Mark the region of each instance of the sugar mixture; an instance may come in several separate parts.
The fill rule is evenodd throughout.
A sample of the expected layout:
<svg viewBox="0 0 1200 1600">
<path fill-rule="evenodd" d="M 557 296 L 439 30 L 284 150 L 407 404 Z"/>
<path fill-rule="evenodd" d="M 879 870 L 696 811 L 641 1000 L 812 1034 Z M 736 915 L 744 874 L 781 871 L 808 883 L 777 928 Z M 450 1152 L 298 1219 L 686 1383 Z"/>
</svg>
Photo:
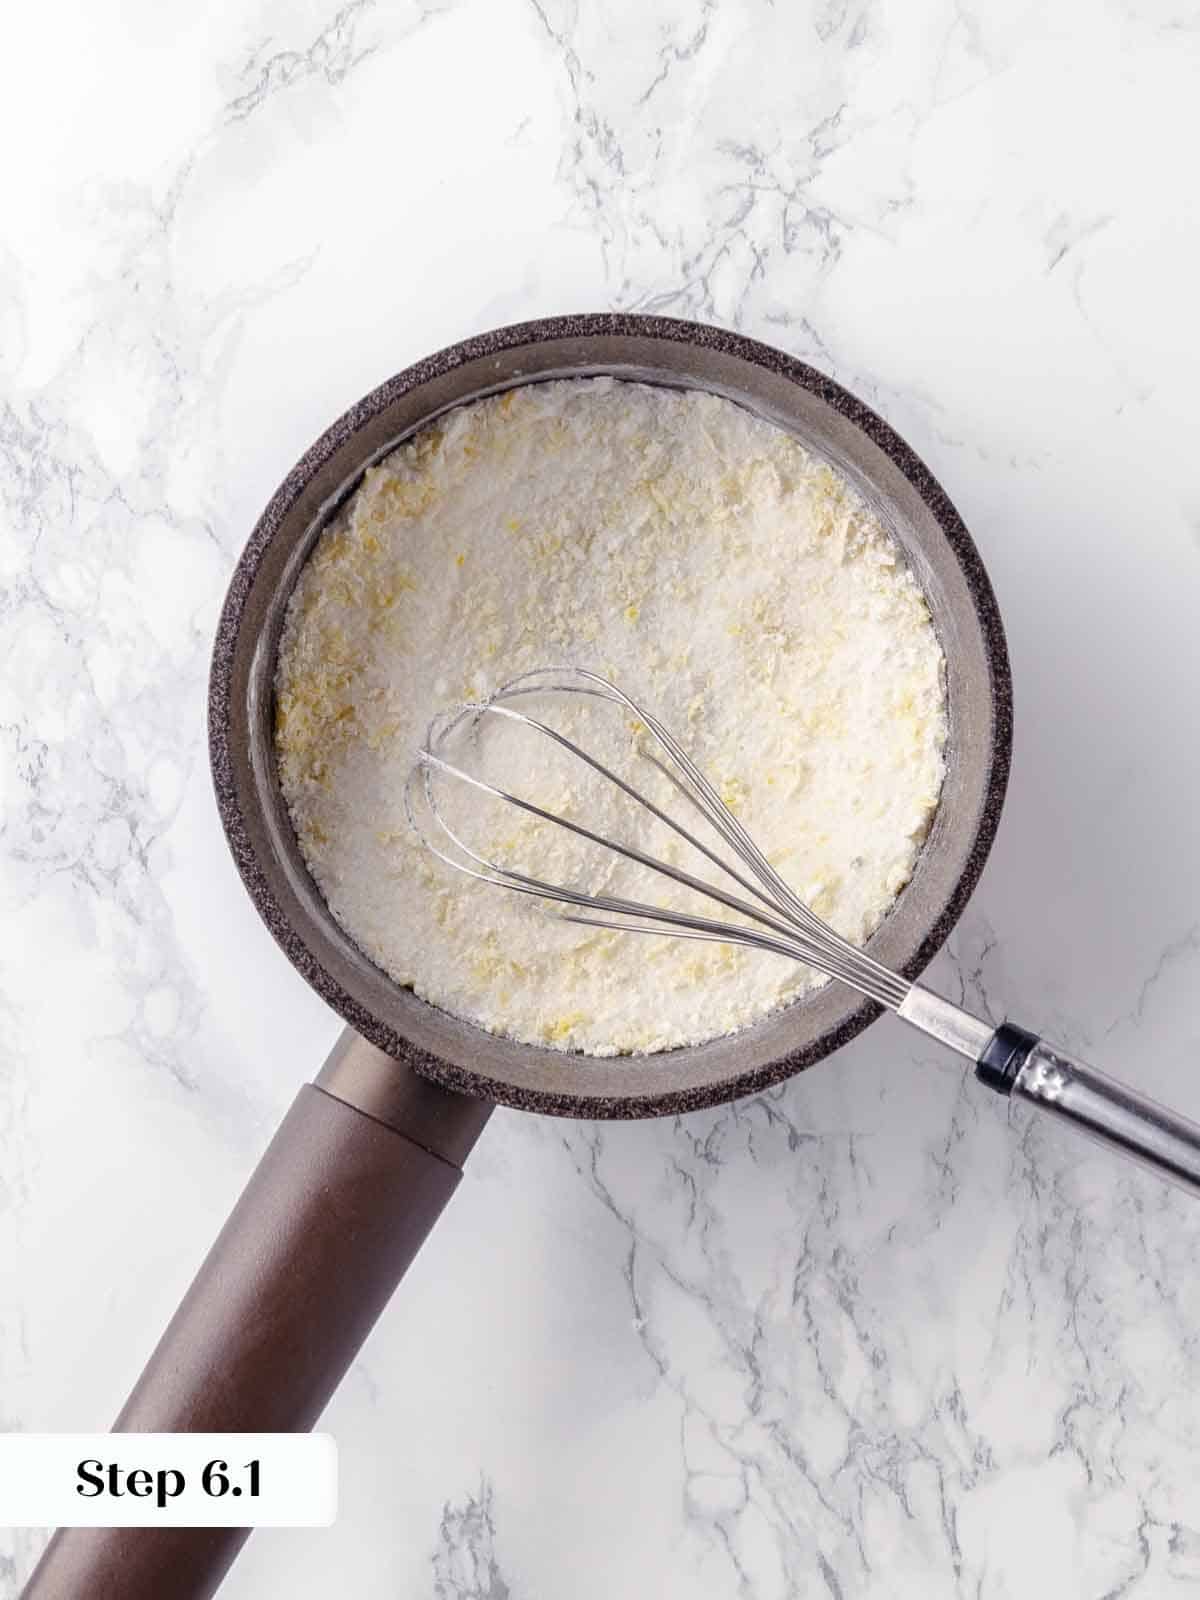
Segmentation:
<svg viewBox="0 0 1200 1600">
<path fill-rule="evenodd" d="M 504 890 L 469 882 L 430 856 L 407 826 L 403 787 L 432 715 L 531 668 L 566 661 L 601 672 L 655 712 L 680 737 L 779 871 L 835 930 L 860 943 L 873 932 L 909 878 L 939 798 L 946 724 L 943 660 L 924 598 L 892 536 L 845 479 L 787 435 L 732 403 L 711 395 L 596 378 L 532 384 L 451 412 L 376 465 L 316 545 L 290 601 L 276 672 L 276 744 L 282 788 L 305 859 L 333 914 L 357 946 L 394 979 L 445 1010 L 522 1041 L 599 1054 L 644 1052 L 700 1041 L 746 1026 L 822 980 L 805 966 L 739 947 L 642 937 L 568 925 Z M 543 824 L 463 804 L 456 813 L 484 847 L 545 878 L 610 873 L 610 863 L 581 866 Z M 537 802 L 630 834 L 638 819 L 613 815 L 565 769 L 514 747 L 504 754 L 510 785 Z M 637 728 L 591 719 L 584 742 L 627 770 Z M 662 881 L 626 868 L 621 890 L 666 904 Z"/>
</svg>

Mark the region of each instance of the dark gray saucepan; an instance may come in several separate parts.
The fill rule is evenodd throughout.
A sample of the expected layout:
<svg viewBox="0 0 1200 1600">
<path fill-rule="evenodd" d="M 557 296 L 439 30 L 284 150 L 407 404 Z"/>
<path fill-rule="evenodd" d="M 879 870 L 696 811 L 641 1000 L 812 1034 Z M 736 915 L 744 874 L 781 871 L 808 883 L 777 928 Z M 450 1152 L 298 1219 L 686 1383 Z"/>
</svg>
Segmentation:
<svg viewBox="0 0 1200 1600">
<path fill-rule="evenodd" d="M 362 957 L 332 920 L 302 861 L 277 785 L 271 737 L 273 665 L 286 603 L 298 571 L 325 521 L 355 488 L 365 468 L 447 408 L 523 383 L 595 373 L 717 392 L 774 422 L 841 467 L 894 530 L 928 598 L 947 664 L 950 729 L 947 777 L 936 818 L 912 880 L 869 946 L 880 961 L 914 978 L 943 943 L 978 879 L 996 830 L 1008 772 L 1011 736 L 1010 676 L 1001 621 L 978 553 L 947 497 L 917 457 L 878 416 L 825 376 L 769 347 L 712 327 L 652 317 L 596 314 L 521 324 L 465 341 L 406 369 L 337 420 L 287 476 L 254 530 L 234 574 L 217 633 L 210 689 L 210 742 L 218 805 L 240 873 L 261 915 L 299 972 L 350 1025 L 314 1083 L 302 1089 L 116 1422 L 118 1431 L 290 1431 L 312 1426 L 454 1188 L 464 1161 L 495 1103 L 562 1115 L 619 1118 L 685 1112 L 752 1092 L 808 1067 L 858 1034 L 879 1011 L 835 983 L 731 1038 L 633 1059 L 575 1057 L 494 1037 L 415 998 Z M 196 1600 L 214 1591 L 245 1536 L 244 1529 L 87 1530 L 59 1532 L 25 1592 L 36 1599 Z"/>
</svg>

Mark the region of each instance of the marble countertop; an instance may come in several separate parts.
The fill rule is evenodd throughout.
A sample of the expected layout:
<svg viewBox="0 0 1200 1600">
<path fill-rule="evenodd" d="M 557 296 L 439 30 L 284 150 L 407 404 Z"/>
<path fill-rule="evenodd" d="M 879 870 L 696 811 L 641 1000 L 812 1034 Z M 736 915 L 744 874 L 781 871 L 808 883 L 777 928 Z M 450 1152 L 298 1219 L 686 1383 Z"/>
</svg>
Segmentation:
<svg viewBox="0 0 1200 1600">
<path fill-rule="evenodd" d="M 978 0 L 654 0 L 644 5 L 543 0 L 254 0 L 211 8 L 73 0 L 12 12 L 0 72 L 6 168 L 0 250 L 0 777 L 0 1397 L 4 1428 L 84 1430 L 107 1426 L 274 1125 L 339 1028 L 256 920 L 222 843 L 205 763 L 204 696 L 211 635 L 229 570 L 263 502 L 306 443 L 358 395 L 418 356 L 475 330 L 562 309 L 639 309 L 709 319 L 766 339 L 830 372 L 889 418 L 942 478 L 983 551 L 1007 622 L 1017 697 L 1016 759 L 1002 831 L 981 886 L 931 977 L 997 1019 L 1008 1013 L 1200 1117 L 1200 739 L 1200 456 L 1196 455 L 1200 212 L 1184 160 L 1196 146 L 1200 25 L 1179 0 L 988 8 Z M 832 1060 L 765 1097 L 672 1121 L 605 1127 L 497 1113 L 446 1217 L 326 1414 L 342 1448 L 342 1516 L 332 1531 L 256 1533 L 222 1594 L 495 1600 L 523 1597 L 1168 1597 L 1200 1582 L 1200 1210 L 1193 1201 L 987 1095 L 948 1056 L 887 1020 Z M 44 1535 L 0 1533 L 0 1596 L 13 1600 Z"/>
</svg>

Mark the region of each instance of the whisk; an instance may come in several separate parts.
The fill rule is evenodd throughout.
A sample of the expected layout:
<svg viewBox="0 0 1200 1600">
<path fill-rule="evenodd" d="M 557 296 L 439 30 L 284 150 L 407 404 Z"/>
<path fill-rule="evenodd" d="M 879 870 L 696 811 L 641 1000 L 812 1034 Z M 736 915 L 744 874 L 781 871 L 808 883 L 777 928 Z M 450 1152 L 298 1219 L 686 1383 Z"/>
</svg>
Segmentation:
<svg viewBox="0 0 1200 1600">
<path fill-rule="evenodd" d="M 673 733 L 616 684 L 587 668 L 568 666 L 537 668 L 507 682 L 484 700 L 461 705 L 434 719 L 405 788 L 407 818 L 425 846 L 445 864 L 470 878 L 559 905 L 566 921 L 614 931 L 725 943 L 793 958 L 842 983 L 973 1062 L 977 1079 L 1001 1094 L 1024 1100 L 1123 1152 L 1194 1192 L 1200 1192 L 1200 1127 L 1009 1021 L 997 1027 L 892 970 L 830 928 L 785 882 Z M 448 757 L 456 735 L 490 719 L 543 737 L 646 812 L 717 870 L 716 880 L 700 877 L 626 839 L 618 839 L 486 780 Z M 451 823 L 439 798 L 439 781 L 457 784 L 659 874 L 741 921 L 553 882 L 481 854 Z M 640 730 L 638 753 L 707 831 L 705 838 L 567 735 L 512 703 L 527 696 L 589 697 L 621 707 Z"/>
</svg>

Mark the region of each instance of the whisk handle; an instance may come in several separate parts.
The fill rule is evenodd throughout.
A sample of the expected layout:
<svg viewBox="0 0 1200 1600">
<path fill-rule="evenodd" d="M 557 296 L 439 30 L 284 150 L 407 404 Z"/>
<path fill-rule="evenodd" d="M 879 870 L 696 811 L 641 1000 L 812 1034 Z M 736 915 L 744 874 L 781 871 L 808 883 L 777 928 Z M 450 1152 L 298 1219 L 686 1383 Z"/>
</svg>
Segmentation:
<svg viewBox="0 0 1200 1600">
<path fill-rule="evenodd" d="M 1007 1022 L 993 1036 L 977 1065 L 977 1075 L 992 1087 L 1035 1106 L 1039 1110 L 1138 1161 L 1143 1166 L 1200 1196 L 1200 1125 L 1172 1111 L 1090 1065 Z"/>
</svg>

